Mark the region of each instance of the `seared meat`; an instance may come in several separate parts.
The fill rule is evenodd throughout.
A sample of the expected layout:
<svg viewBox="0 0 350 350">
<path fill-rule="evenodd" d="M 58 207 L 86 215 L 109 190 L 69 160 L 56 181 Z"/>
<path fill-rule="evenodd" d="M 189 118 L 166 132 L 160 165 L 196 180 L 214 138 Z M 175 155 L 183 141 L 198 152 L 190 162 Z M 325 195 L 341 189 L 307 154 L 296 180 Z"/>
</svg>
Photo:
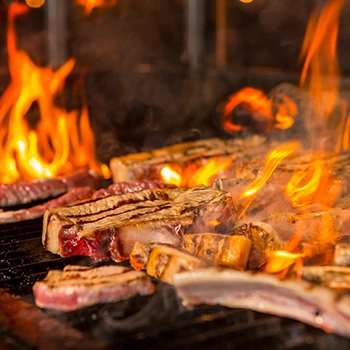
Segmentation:
<svg viewBox="0 0 350 350">
<path fill-rule="evenodd" d="M 71 175 L 60 179 L 54 179 L 48 178 L 36 180 L 29 182 L 23 182 L 11 184 L 4 184 L 0 185 L 0 207 L 6 207 L 29 203 L 35 201 L 58 196 L 71 190 L 76 187 L 86 187 L 94 189 L 97 187 L 99 181 L 97 173 L 94 171 L 90 170 Z"/>
<path fill-rule="evenodd" d="M 207 230 L 213 220 L 225 223 L 226 227 L 221 226 L 220 230 L 224 229 L 230 231 L 236 218 L 230 194 L 205 186 L 187 190 L 183 189 L 150 189 L 138 192 L 119 195 L 113 195 L 97 199 L 91 199 L 65 207 L 45 212 L 43 231 L 43 245 L 51 252 L 65 257 L 77 255 L 86 255 L 98 260 L 111 258 L 116 261 L 128 259 L 135 242 L 139 241 L 146 244 L 150 242 L 168 243 L 174 245 L 180 245 L 182 234 L 187 231 L 202 232 Z"/>
<path fill-rule="evenodd" d="M 101 189 L 95 192 L 92 198 L 96 199 L 111 195 L 129 193 L 141 191 L 146 189 L 167 188 L 176 188 L 176 186 L 171 184 L 167 184 L 160 181 L 149 181 L 145 180 L 143 181 L 121 182 L 115 183 L 111 185 L 105 189 Z"/>
<path fill-rule="evenodd" d="M 188 234 L 184 235 L 182 245 L 183 248 L 192 254 L 203 257 L 210 261 L 212 261 L 216 264 L 225 266 L 240 270 L 246 269 L 246 267 L 251 247 L 251 240 L 243 236 L 233 236 L 221 234 L 209 233 L 205 233 L 201 234 Z"/>
<path fill-rule="evenodd" d="M 350 337 L 350 296 L 337 294 L 323 287 L 317 287 L 300 280 L 281 281 L 272 275 L 251 273 L 219 268 L 207 268 L 178 274 L 172 279 L 180 298 L 189 304 L 218 304 L 233 308 L 244 308 L 275 315 L 295 319 L 319 328 Z"/>
<path fill-rule="evenodd" d="M 69 311 L 98 303 L 114 302 L 130 298 L 137 294 L 144 295 L 148 295 L 154 293 L 154 286 L 147 275 L 143 272 L 135 271 L 130 268 L 112 265 L 114 266 L 108 266 L 98 267 L 66 266 L 63 271 L 55 270 L 50 271 L 43 281 L 35 283 L 33 289 L 36 305 L 43 308 L 57 309 L 63 311 Z"/>
<path fill-rule="evenodd" d="M 199 268 L 209 266 L 211 265 L 210 261 L 200 257 L 197 257 L 180 248 L 165 244 L 153 243 L 146 245 L 137 242 L 134 247 L 130 255 L 130 264 L 137 270 L 145 269 L 148 275 L 161 280 L 172 285 L 173 277 L 176 273 L 184 271 L 190 271 Z"/>
<path fill-rule="evenodd" d="M 272 226 L 263 222 L 250 222 L 252 223 L 239 224 L 235 227 L 233 231 L 233 235 L 242 235 L 248 238 L 252 241 L 252 245 L 247 265 L 247 269 L 256 269 L 263 265 L 268 259 L 268 252 L 282 249 L 286 244 L 279 236 Z"/>
<path fill-rule="evenodd" d="M 24 209 L 13 211 L 0 212 L 0 223 L 8 223 L 34 219 L 43 216 L 46 210 L 69 204 L 75 202 L 79 200 L 90 198 L 93 194 L 93 190 L 89 188 L 75 188 L 61 196 L 55 199 L 53 199 L 43 204 L 40 204 L 27 209 Z"/>
<path fill-rule="evenodd" d="M 110 166 L 113 176 L 114 182 L 139 180 L 150 179 L 160 179 L 160 171 L 165 165 L 174 164 L 184 166 L 191 163 L 197 163 L 203 165 L 202 161 L 214 157 L 229 158 L 233 155 L 238 156 L 248 153 L 256 154 L 260 151 L 262 153 L 261 146 L 265 144 L 266 139 L 262 137 L 255 136 L 244 139 L 232 139 L 228 140 L 214 139 L 200 140 L 192 142 L 183 143 L 155 150 L 151 152 L 146 152 L 131 154 L 121 157 L 111 159 Z"/>
</svg>

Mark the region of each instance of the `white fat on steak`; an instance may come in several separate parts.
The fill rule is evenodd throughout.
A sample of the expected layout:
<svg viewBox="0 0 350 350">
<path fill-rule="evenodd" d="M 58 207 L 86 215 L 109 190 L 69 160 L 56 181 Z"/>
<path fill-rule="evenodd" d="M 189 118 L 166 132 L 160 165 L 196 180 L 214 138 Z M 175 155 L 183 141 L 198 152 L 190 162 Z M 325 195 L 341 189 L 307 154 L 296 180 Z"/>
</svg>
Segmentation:
<svg viewBox="0 0 350 350">
<path fill-rule="evenodd" d="M 111 266 L 93 267 L 75 266 L 67 265 L 63 271 L 57 270 L 51 270 L 43 281 L 36 282 L 33 287 L 36 305 L 42 308 L 54 309 L 64 311 L 69 311 L 99 303 L 114 302 L 127 299 L 138 294 L 143 295 L 148 295 L 153 294 L 155 289 L 153 284 L 145 273 L 133 270 L 129 268 L 115 265 Z"/>
<path fill-rule="evenodd" d="M 300 280 L 280 280 L 274 276 L 261 273 L 254 274 L 249 272 L 244 272 L 227 269 L 213 268 L 207 268 L 178 274 L 173 277 L 173 282 L 179 296 L 185 303 L 194 305 L 203 304 L 213 305 L 218 304 L 233 308 L 244 308 L 258 311 L 264 313 L 295 319 L 326 331 L 350 337 L 350 300 L 349 295 L 338 294 L 324 287 L 312 285 Z"/>
</svg>

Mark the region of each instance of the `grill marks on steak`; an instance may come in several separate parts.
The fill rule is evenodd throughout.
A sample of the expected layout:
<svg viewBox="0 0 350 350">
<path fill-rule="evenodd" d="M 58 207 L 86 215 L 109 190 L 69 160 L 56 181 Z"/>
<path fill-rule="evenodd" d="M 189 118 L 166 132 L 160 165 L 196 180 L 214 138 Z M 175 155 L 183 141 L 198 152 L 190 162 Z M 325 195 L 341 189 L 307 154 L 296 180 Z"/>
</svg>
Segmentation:
<svg viewBox="0 0 350 350">
<path fill-rule="evenodd" d="M 93 193 L 93 189 L 82 187 L 84 188 L 75 188 L 67 193 L 55 199 L 53 199 L 43 204 L 40 204 L 27 209 L 23 209 L 12 211 L 0 212 L 0 224 L 17 222 L 25 220 L 31 220 L 42 216 L 46 210 L 54 208 L 60 206 L 66 205 L 76 201 L 89 198 Z"/>
<path fill-rule="evenodd" d="M 86 187 L 94 189 L 97 187 L 99 181 L 97 173 L 93 170 L 81 172 L 59 179 L 54 179 L 48 178 L 36 180 L 29 182 L 23 182 L 11 184 L 0 184 L 0 207 L 6 207 L 27 204 L 35 201 L 58 196 L 71 190 L 76 187 Z"/>
<path fill-rule="evenodd" d="M 135 271 L 129 268 L 120 266 L 105 266 L 94 268 L 93 267 L 71 266 L 67 265 L 63 271 L 55 270 L 51 270 L 43 281 L 35 283 L 33 289 L 36 305 L 40 307 L 55 309 L 63 311 L 69 311 L 98 303 L 110 302 L 114 302 L 127 299 L 137 294 L 144 295 L 152 295 L 155 289 L 153 284 L 145 273 L 139 271 Z"/>
<path fill-rule="evenodd" d="M 232 229 L 235 217 L 231 197 L 229 193 L 207 187 L 201 186 L 189 190 L 181 189 L 149 189 L 144 191 L 119 195 L 113 195 L 95 200 L 91 199 L 65 207 L 46 212 L 44 218 L 43 241 L 45 248 L 54 253 L 66 257 L 76 255 L 87 255 L 97 260 L 111 258 L 116 261 L 121 261 L 128 258 L 134 244 L 138 241 L 145 244 L 152 242 L 166 243 L 178 246 L 181 242 L 182 234 L 188 231 L 205 232 L 213 219 L 228 223 L 227 231 Z"/>
</svg>

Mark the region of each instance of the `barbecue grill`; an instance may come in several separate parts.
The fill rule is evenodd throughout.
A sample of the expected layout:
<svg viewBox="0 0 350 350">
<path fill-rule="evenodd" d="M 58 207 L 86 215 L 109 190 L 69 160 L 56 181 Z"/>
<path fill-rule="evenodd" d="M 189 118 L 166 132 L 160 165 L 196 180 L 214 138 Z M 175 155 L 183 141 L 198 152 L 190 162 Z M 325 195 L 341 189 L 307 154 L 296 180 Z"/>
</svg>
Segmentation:
<svg viewBox="0 0 350 350">
<path fill-rule="evenodd" d="M 78 258 L 62 259 L 44 250 L 41 243 L 42 220 L 37 220 L 8 225 L 3 225 L 0 229 L 0 252 L 1 256 L 0 283 L 1 290 L 0 295 L 0 349 L 85 349 L 90 348 L 97 349 L 118 348 L 125 349 L 182 348 L 189 349 L 197 346 L 209 349 L 221 348 L 226 349 L 256 348 L 273 349 L 345 349 L 350 346 L 350 339 L 335 336 L 295 321 L 265 315 L 248 310 L 234 310 L 218 306 L 204 306 L 188 309 L 177 299 L 175 290 L 170 286 L 161 282 L 157 282 L 157 289 L 155 295 L 144 297 L 138 296 L 126 301 L 94 306 L 66 313 L 45 312 L 35 307 L 31 290 L 34 282 L 45 277 L 49 269 L 61 269 L 68 264 L 92 264 L 88 259 Z"/>
<path fill-rule="evenodd" d="M 71 0 L 47 0 L 45 6 L 32 12 L 31 17 L 18 25 L 22 38 L 21 44 L 39 62 L 46 62 L 54 68 L 60 67 L 72 53 L 77 59 L 77 67 L 69 84 L 70 89 L 64 99 L 70 110 L 80 104 L 74 95 L 73 81 L 87 70 L 84 86 L 89 107 L 91 123 L 96 135 L 97 152 L 101 161 L 107 163 L 112 157 L 140 150 L 147 150 L 177 142 L 216 136 L 227 137 L 220 123 L 221 103 L 232 92 L 242 87 L 253 85 L 266 91 L 285 81 L 297 84 L 298 78 L 296 62 L 307 20 L 312 9 L 319 1 L 289 0 L 282 1 L 256 0 L 246 5 L 243 1 L 215 0 L 188 0 L 167 2 L 120 0 L 115 8 L 100 10 L 84 20 L 83 11 Z M 60 269 L 69 264 L 90 265 L 95 264 L 91 259 L 78 257 L 63 259 L 45 250 L 41 244 L 42 219 L 0 225 L 0 349 L 81 349 L 192 348 L 196 346 L 211 349 L 340 349 L 350 348 L 350 339 L 330 334 L 295 321 L 241 309 L 231 309 L 220 306 L 202 306 L 189 308 L 181 304 L 173 287 L 156 280 L 156 293 L 151 296 L 137 296 L 122 302 L 97 305 L 65 313 L 41 310 L 35 306 L 32 291 L 33 284 L 44 278 L 49 270 Z M 340 34 L 341 62 L 345 73 L 350 71 L 346 41 L 348 27 Z M 8 69 L 0 66 L 0 86 L 2 91 L 8 80 Z M 0 15 L 0 39 L 5 38 L 5 6 Z M 140 43 L 146 27 L 149 31 L 151 48 Z M 342 82 L 346 90 L 349 81 L 345 78 Z M 42 36 L 49 38 L 43 48 Z M 1 62 L 6 62 L 4 55 L 0 53 Z M 343 13 L 350 12 L 348 4 Z M 35 105 L 32 111 L 35 121 Z"/>
</svg>

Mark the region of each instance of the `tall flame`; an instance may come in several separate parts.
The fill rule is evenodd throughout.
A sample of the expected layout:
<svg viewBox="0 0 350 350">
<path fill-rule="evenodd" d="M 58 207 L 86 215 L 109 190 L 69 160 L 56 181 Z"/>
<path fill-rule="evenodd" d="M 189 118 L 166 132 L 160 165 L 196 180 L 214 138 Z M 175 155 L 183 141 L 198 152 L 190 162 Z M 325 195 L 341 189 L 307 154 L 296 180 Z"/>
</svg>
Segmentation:
<svg viewBox="0 0 350 350">
<path fill-rule="evenodd" d="M 17 48 L 14 23 L 17 16 L 28 12 L 28 7 L 22 4 L 14 4 L 9 7 L 7 41 L 9 61 L 9 68 L 12 80 L 0 99 L 0 151 L 2 158 L 0 165 L 0 183 L 11 183 L 22 179 L 29 180 L 34 178 L 51 177 L 64 174 L 78 168 L 89 167 L 101 171 L 101 166 L 95 159 L 95 148 L 94 137 L 91 130 L 86 105 L 81 113 L 76 110 L 69 112 L 54 106 L 54 97 L 61 92 L 67 77 L 74 67 L 75 60 L 71 59 L 55 72 L 49 67 L 37 67 L 27 53 Z M 29 122 L 28 113 L 31 107 L 36 101 L 40 115 L 39 121 Z"/>
</svg>

